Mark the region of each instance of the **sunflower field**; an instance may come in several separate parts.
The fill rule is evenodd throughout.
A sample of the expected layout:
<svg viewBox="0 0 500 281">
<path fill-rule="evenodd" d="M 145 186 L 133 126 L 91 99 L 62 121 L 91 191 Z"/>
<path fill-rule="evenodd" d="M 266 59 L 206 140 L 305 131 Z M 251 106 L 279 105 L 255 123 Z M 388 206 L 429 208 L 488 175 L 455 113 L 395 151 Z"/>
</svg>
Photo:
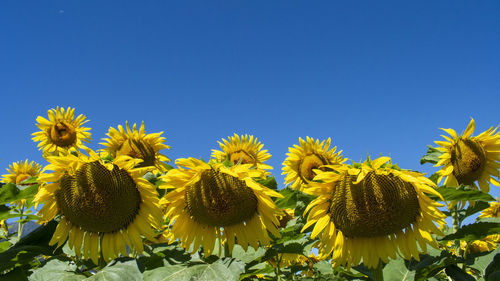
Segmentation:
<svg viewBox="0 0 500 281">
<path fill-rule="evenodd" d="M 219 141 L 219 148 L 211 150 L 209 161 L 194 158 L 170 159 L 167 152 L 171 149 L 162 133 L 147 133 L 145 125 L 125 123 L 109 130 L 96 151 L 87 146 L 91 141 L 91 128 L 85 127 L 86 115 L 75 115 L 75 108 L 57 108 L 48 111 L 48 116 L 36 118 L 37 131 L 31 136 L 47 163 L 43 165 L 27 159 L 11 164 L 1 179 L 0 198 L 0 280 L 249 280 L 500 280 L 500 201 L 489 193 L 491 188 L 500 188 L 500 132 L 494 127 L 477 135 L 473 118 L 460 135 L 455 129 L 442 129 L 445 133 L 434 141 L 420 161 L 422 165 L 433 165 L 436 173 L 429 175 L 400 167 L 389 157 L 367 158 L 359 163 L 352 161 L 328 139 L 298 138 L 298 143 L 291 144 L 282 167 L 272 167 L 265 163 L 272 156 L 255 136 L 235 134 Z M 280 168 L 285 178 L 285 183 L 277 183 L 273 175 Z"/>
</svg>

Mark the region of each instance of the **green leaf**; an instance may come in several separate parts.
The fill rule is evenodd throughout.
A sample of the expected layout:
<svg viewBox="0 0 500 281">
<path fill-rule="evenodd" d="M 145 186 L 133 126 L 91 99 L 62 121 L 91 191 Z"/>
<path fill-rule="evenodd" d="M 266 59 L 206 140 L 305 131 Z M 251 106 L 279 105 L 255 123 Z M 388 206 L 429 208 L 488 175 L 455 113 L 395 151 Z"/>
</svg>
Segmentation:
<svg viewBox="0 0 500 281">
<path fill-rule="evenodd" d="M 101 270 L 94 275 L 88 278 L 87 280 L 98 281 L 127 281 L 142 280 L 142 274 L 137 263 L 137 260 L 133 259 L 117 259 L 109 264 Z"/>
<path fill-rule="evenodd" d="M 75 271 L 77 267 L 74 262 L 70 261 L 66 261 L 55 259 L 49 261 L 43 266 L 33 271 L 33 272 L 30 276 L 30 280 L 35 281 L 77 281 L 86 279 L 86 276 L 81 274 L 76 274 Z"/>
<path fill-rule="evenodd" d="M 487 202 L 496 200 L 489 194 L 479 190 L 462 187 L 458 188 L 446 187 L 440 187 L 436 189 L 444 198 L 447 201 L 459 201 L 463 200 L 472 201 L 483 201 Z"/>
<path fill-rule="evenodd" d="M 437 164 L 439 160 L 439 155 L 440 157 L 443 153 L 443 152 L 438 150 L 438 149 L 429 145 L 428 144 L 428 149 L 426 153 L 420 160 L 420 164 L 430 163 L 433 164 Z"/>
<path fill-rule="evenodd" d="M 268 176 L 264 179 L 255 179 L 258 183 L 267 187 L 268 188 L 275 190 L 277 190 L 277 183 L 274 177 L 275 176 Z"/>
<path fill-rule="evenodd" d="M 500 280 L 500 254 L 496 254 L 492 261 L 488 266 L 485 271 L 485 276 L 484 276 L 487 281 Z"/>
<path fill-rule="evenodd" d="M 22 199 L 29 199 L 34 197 L 38 190 L 38 184 L 26 186 L 17 185 L 10 183 L 3 185 L 0 189 L 0 204 L 6 204 L 12 202 L 18 201 Z"/>
<path fill-rule="evenodd" d="M 390 280 L 407 281 L 414 280 L 415 272 L 408 269 L 406 265 L 404 260 L 401 258 L 399 258 L 395 260 L 390 260 L 390 262 L 384 267 L 383 272 L 384 276 L 384 280 Z"/>
<path fill-rule="evenodd" d="M 46 225 L 36 229 L 24 237 L 9 249 L 1 253 L 0 254 L 0 272 L 17 266 L 26 264 L 32 261 L 33 258 L 41 254 L 50 255 L 58 254 L 62 251 L 54 246 L 49 246 L 48 244 L 53 234 L 58 223 L 53 220 Z"/>
<path fill-rule="evenodd" d="M 243 247 L 240 247 L 242 246 L 236 244 L 233 248 L 231 256 L 234 258 L 238 259 L 248 264 L 249 263 L 258 259 L 263 256 L 266 252 L 264 248 L 260 247 L 256 250 L 252 247 L 248 247 L 247 251 L 244 251 Z"/>
<path fill-rule="evenodd" d="M 178 247 L 175 245 L 169 245 L 165 243 L 155 244 L 149 246 L 150 248 L 146 248 L 144 255 L 138 258 L 142 265 L 144 265 L 145 269 L 150 270 L 162 266 L 169 264 L 173 265 L 176 264 L 185 263 L 191 260 L 191 255 L 183 249 Z"/>
<path fill-rule="evenodd" d="M 472 241 L 481 239 L 487 236 L 500 233 L 500 223 L 484 222 L 475 223 L 463 226 L 459 229 L 455 233 L 447 235 L 440 239 L 444 241 L 451 240 L 459 240 Z"/>
<path fill-rule="evenodd" d="M 411 268 L 415 270 L 415 276 L 414 281 L 422 281 L 429 280 L 429 278 L 433 277 L 448 266 L 452 264 L 456 264 L 456 258 L 446 251 L 442 251 L 439 255 L 435 256 L 436 255 L 420 255 L 420 262 L 414 264 Z M 437 251 L 438 250 L 432 250 Z"/>
<path fill-rule="evenodd" d="M 485 255 L 482 255 L 478 257 L 475 257 L 469 258 L 470 254 L 467 258 L 467 262 L 472 268 L 476 269 L 482 273 L 484 273 L 489 264 L 493 261 L 495 256 L 500 253 L 500 247 L 495 250 L 490 252 Z M 473 260 L 471 262 L 470 258 L 471 259 Z"/>
<path fill-rule="evenodd" d="M 479 212 L 489 207 L 489 203 L 488 203 L 484 201 L 478 201 L 472 206 L 468 206 L 468 208 L 464 210 L 460 210 L 459 213 L 459 219 L 461 222 L 466 218 Z"/>
<path fill-rule="evenodd" d="M 195 280 L 199 281 L 224 280 L 239 280 L 239 276 L 244 272 L 245 265 L 243 262 L 232 259 L 222 259 L 224 260 L 219 260 L 211 264 L 199 264 L 191 266 L 185 266 L 177 265 L 158 268 L 144 273 L 144 281 L 157 281 L 184 281 Z"/>
<path fill-rule="evenodd" d="M 474 278 L 462 269 L 460 268 L 456 265 L 450 265 L 446 267 L 445 272 L 453 281 L 475 281 L 475 278 Z"/>
</svg>

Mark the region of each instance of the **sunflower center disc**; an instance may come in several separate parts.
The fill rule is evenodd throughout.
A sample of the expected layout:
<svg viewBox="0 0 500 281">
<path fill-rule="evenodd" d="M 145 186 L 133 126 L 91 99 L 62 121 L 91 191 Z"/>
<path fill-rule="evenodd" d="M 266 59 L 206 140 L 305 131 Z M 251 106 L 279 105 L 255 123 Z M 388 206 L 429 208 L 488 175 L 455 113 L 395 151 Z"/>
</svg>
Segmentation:
<svg viewBox="0 0 500 281">
<path fill-rule="evenodd" d="M 399 231 L 411 225 L 416 219 L 420 211 L 417 194 L 413 186 L 397 177 L 392 175 L 378 175 L 373 172 L 369 172 L 361 182 L 353 184 L 357 177 L 345 175 L 342 180 L 335 187 L 331 205 L 329 210 L 332 220 L 337 228 L 341 230 L 346 237 L 374 237 L 388 235 Z"/>
<path fill-rule="evenodd" d="M 475 141 L 471 139 L 460 139 L 457 143 L 453 148 L 451 152 L 451 162 L 453 166 L 453 174 L 456 178 L 459 183 L 462 184 L 471 185 L 475 181 L 479 179 L 481 175 L 485 168 L 486 156 L 484 151 L 481 145 Z"/>
<path fill-rule="evenodd" d="M 246 185 L 245 182 L 227 174 L 211 170 L 205 170 L 201 175 L 201 179 L 191 186 L 187 188 L 185 198 L 188 210 L 195 220 L 203 224 L 214 226 L 228 226 L 239 223 L 249 219 L 255 215 L 257 211 L 257 199 L 251 188 Z"/>
<path fill-rule="evenodd" d="M 240 150 L 241 151 L 237 151 L 230 154 L 230 159 L 229 159 L 233 164 L 237 164 L 239 162 L 242 164 L 255 164 L 256 162 L 252 155 L 248 154 L 246 151 Z"/>
<path fill-rule="evenodd" d="M 58 206 L 65 217 L 74 225 L 80 226 L 83 230 L 95 232 L 114 232 L 126 227 L 132 222 L 138 213 L 139 207 L 141 201 L 140 194 L 135 183 L 128 173 L 124 170 L 119 168 L 115 165 L 112 171 L 110 171 L 98 161 L 87 163 L 77 170 L 75 175 L 66 175 L 61 178 L 60 185 L 60 189 L 56 191 L 56 198 Z"/>
<path fill-rule="evenodd" d="M 54 143 L 58 146 L 65 147 L 65 146 L 69 146 L 75 143 L 77 136 L 74 126 L 66 122 L 62 121 L 52 126 L 50 130 L 50 137 L 53 143 Z"/>
<path fill-rule="evenodd" d="M 304 157 L 299 165 L 299 175 L 303 180 L 307 182 L 312 180 L 314 178 L 315 174 L 312 169 L 316 169 L 323 165 L 328 164 L 326 160 L 325 162 L 322 158 L 315 154 L 311 154 Z"/>
<path fill-rule="evenodd" d="M 153 148 L 147 143 L 141 140 L 127 139 L 120 147 L 118 151 L 117 155 L 127 155 L 133 158 L 142 159 L 143 161 L 137 166 L 140 167 L 153 166 L 155 161 L 155 152 Z"/>
</svg>

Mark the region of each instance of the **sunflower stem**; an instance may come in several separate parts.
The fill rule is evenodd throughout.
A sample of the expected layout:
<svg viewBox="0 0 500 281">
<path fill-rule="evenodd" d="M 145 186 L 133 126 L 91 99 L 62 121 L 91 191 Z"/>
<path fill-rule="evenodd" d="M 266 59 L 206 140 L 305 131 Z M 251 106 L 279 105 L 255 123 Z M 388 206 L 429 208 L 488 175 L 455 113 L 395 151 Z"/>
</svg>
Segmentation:
<svg viewBox="0 0 500 281">
<path fill-rule="evenodd" d="M 383 265 L 381 261 L 379 261 L 379 263 L 377 267 L 372 270 L 373 276 L 373 280 L 376 281 L 382 281 L 384 280 L 383 273 Z"/>
<path fill-rule="evenodd" d="M 453 232 L 454 233 L 460 229 L 460 223 L 458 215 L 458 204 L 455 204 L 450 210 L 452 218 L 452 222 Z M 455 240 L 454 242 L 454 246 L 456 249 L 456 253 L 460 253 L 460 240 Z"/>
<path fill-rule="evenodd" d="M 18 236 L 17 234 L 18 240 L 20 239 L 22 234 L 23 228 L 22 218 L 24 213 L 24 202 L 22 202 L 20 208 L 20 215 L 18 223 Z"/>
</svg>

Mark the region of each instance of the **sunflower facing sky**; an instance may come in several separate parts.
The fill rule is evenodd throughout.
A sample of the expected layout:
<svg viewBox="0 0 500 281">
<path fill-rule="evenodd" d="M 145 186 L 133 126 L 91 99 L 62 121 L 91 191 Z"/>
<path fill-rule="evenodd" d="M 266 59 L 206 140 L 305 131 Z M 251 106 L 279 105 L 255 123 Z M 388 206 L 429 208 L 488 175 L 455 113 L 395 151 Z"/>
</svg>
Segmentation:
<svg viewBox="0 0 500 281">
<path fill-rule="evenodd" d="M 41 165 L 33 161 L 29 162 L 29 164 L 27 158 L 24 162 L 22 161 L 15 162 L 8 166 L 11 168 L 7 170 L 8 174 L 3 175 L 2 182 L 9 183 L 20 184 L 28 178 L 38 176 L 42 167 Z"/>
<path fill-rule="evenodd" d="M 333 265 L 356 266 L 362 261 L 369 268 L 376 268 L 381 260 L 387 264 L 389 257 L 395 260 L 398 250 L 405 259 L 414 258 L 419 261 L 419 245 L 421 252 L 426 252 L 428 244 L 437 249 L 438 243 L 432 238 L 431 233 L 442 234 L 440 229 L 445 223 L 446 216 L 436 208 L 444 206 L 428 198 L 425 192 L 443 198 L 435 189 L 436 185 L 421 173 L 402 170 L 389 163 L 390 157 L 381 157 L 375 160 L 353 165 L 328 165 L 333 171 L 322 172 L 315 177 L 303 191 L 318 197 L 309 204 L 305 211 L 309 213 L 303 231 L 314 225 L 310 238 L 320 237 L 320 253 L 323 258 L 332 258 Z"/>
<path fill-rule="evenodd" d="M 272 169 L 272 167 L 263 163 L 272 157 L 266 150 L 262 150 L 263 146 L 253 135 L 238 135 L 235 133 L 233 137 L 228 137 L 228 140 L 222 139 L 222 142 L 218 142 L 222 151 L 212 149 L 212 158 L 215 158 L 217 162 L 222 162 L 228 159 L 234 164 L 240 163 L 243 164 L 251 164 L 259 169 Z"/>
<path fill-rule="evenodd" d="M 455 130 L 451 129 L 441 129 L 452 137 L 441 135 L 447 141 L 435 141 L 435 143 L 441 147 L 436 148 L 443 152 L 438 163 L 434 167 L 444 166 L 436 173 L 440 176 L 438 182 L 445 178 L 444 185 L 451 187 L 457 187 L 461 184 L 471 186 L 477 189 L 478 187 L 485 192 L 489 192 L 490 184 L 500 187 L 500 183 L 495 177 L 499 178 L 500 160 L 500 133 L 495 131 L 499 128 L 491 128 L 477 136 L 472 137 L 475 127 L 474 118 L 470 122 L 462 135 L 458 136 Z"/>
<path fill-rule="evenodd" d="M 280 237 L 277 227 L 279 222 L 277 217 L 281 212 L 270 197 L 282 197 L 282 195 L 256 182 L 253 178 L 263 177 L 265 170 L 252 169 L 252 164 L 241 164 L 227 167 L 222 163 L 209 163 L 193 158 L 176 160 L 177 169 L 170 170 L 161 179 L 165 182 L 159 187 L 169 190 L 162 200 L 162 204 L 166 206 L 166 215 L 172 224 L 169 241 L 179 240 L 182 247 L 195 251 L 202 245 L 206 256 L 210 255 L 214 250 L 216 239 L 220 246 L 224 240 L 230 252 L 235 243 L 240 245 L 246 250 L 249 245 L 256 249 L 260 245 L 266 245 L 270 243 L 269 231 L 276 237 Z"/>
<path fill-rule="evenodd" d="M 283 163 L 283 170 L 282 174 L 285 175 L 285 184 L 291 184 L 291 187 L 295 189 L 302 190 L 304 185 L 311 181 L 314 177 L 317 174 L 313 171 L 324 165 L 341 164 L 347 160 L 340 155 L 342 151 L 335 152 L 337 147 L 334 147 L 330 149 L 331 139 L 324 140 L 320 143 L 318 139 L 316 140 L 307 136 L 305 141 L 299 137 L 299 144 L 289 148 L 288 156 Z"/>
<path fill-rule="evenodd" d="M 106 262 L 120 255 L 128 256 L 127 246 L 131 252 L 143 253 L 143 243 L 141 235 L 152 241 L 156 241 L 154 229 L 161 228 L 162 216 L 159 206 L 158 195 L 155 186 L 142 178 L 146 168 L 133 168 L 140 160 L 125 156 L 118 157 L 111 163 L 102 161 L 94 151 L 88 150 L 90 156 L 83 155 L 75 156 L 71 154 L 64 156 L 52 156 L 47 159 L 50 163 L 45 169 L 54 172 L 41 174 L 38 179 L 46 184 L 41 186 L 34 200 L 36 204 L 44 204 L 39 213 L 42 222 L 47 222 L 55 218 L 59 218 L 59 223 L 49 244 L 61 246 L 68 240 L 69 247 L 74 248 L 76 255 L 91 259 L 97 264 L 101 255 Z"/>
<path fill-rule="evenodd" d="M 36 126 L 41 130 L 32 134 L 33 136 L 32 140 L 40 143 L 38 144 L 39 150 L 43 150 L 43 154 L 51 153 L 66 152 L 70 149 L 75 149 L 77 150 L 86 148 L 83 142 L 90 142 L 91 137 L 90 128 L 81 126 L 88 121 L 85 116 L 81 114 L 75 118 L 74 109 L 69 107 L 65 110 L 64 108 L 56 107 L 56 109 L 47 110 L 49 119 L 39 116 L 36 119 L 37 123 Z"/>
<path fill-rule="evenodd" d="M 134 123 L 131 130 L 127 121 L 125 129 L 122 125 L 118 125 L 118 130 L 110 126 L 107 136 L 110 137 L 102 140 L 107 141 L 101 144 L 107 147 L 103 150 L 108 152 L 113 158 L 123 155 L 127 155 L 133 158 L 141 159 L 143 160 L 139 165 L 140 167 L 155 166 L 160 171 L 164 171 L 165 167 L 162 162 L 168 162 L 171 160 L 166 156 L 158 152 L 163 149 L 168 149 L 171 147 L 164 144 L 165 138 L 160 136 L 164 133 L 163 132 L 147 134 L 145 132 L 145 127 L 143 121 L 138 131 L 136 123 Z"/>
</svg>

